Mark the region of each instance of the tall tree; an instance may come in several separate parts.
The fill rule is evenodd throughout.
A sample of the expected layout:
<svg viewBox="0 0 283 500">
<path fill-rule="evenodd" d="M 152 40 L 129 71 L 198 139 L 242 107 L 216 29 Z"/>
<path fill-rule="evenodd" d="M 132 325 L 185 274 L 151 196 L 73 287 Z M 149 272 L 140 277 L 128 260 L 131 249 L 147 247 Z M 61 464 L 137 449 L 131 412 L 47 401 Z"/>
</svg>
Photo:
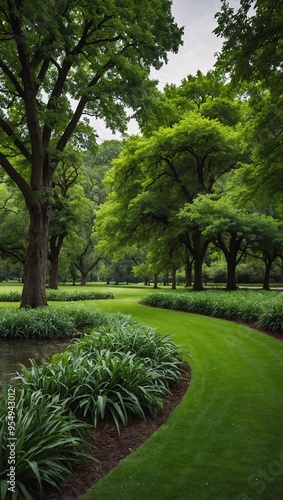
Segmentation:
<svg viewBox="0 0 283 500">
<path fill-rule="evenodd" d="M 21 305 L 33 307 L 46 305 L 46 268 L 48 249 L 48 228 L 52 205 L 52 178 L 67 145 L 71 140 L 74 146 L 83 143 L 87 148 L 90 131 L 86 121 L 81 121 L 83 114 L 103 118 L 111 129 L 124 129 L 127 122 L 125 105 L 136 109 L 147 104 L 149 95 L 155 84 L 149 78 L 150 67 L 159 68 L 166 59 L 168 50 L 176 52 L 181 41 L 182 30 L 175 23 L 171 13 L 171 0 L 142 0 L 138 3 L 133 0 L 116 2 L 111 0 L 85 1 L 63 0 L 55 3 L 50 0 L 2 0 L 0 8 L 0 31 L 2 47 L 0 65 L 0 103 L 2 110 L 0 118 L 0 136 L 1 142 L 0 165 L 22 192 L 30 216 L 29 242 L 25 260 L 24 284 Z"/>
<path fill-rule="evenodd" d="M 195 112 L 189 112 L 181 121 L 170 128 L 161 128 L 149 137 L 132 139 L 127 142 L 120 158 L 116 161 L 112 175 L 113 191 L 107 203 L 98 214 L 99 231 L 109 248 L 140 240 L 144 242 L 156 233 L 156 226 L 162 226 L 164 231 L 169 231 L 185 245 L 194 258 L 195 275 L 194 290 L 202 289 L 202 264 L 208 241 L 203 239 L 197 226 L 181 224 L 178 215 L 185 203 L 191 204 L 199 193 L 211 193 L 219 179 L 236 167 L 241 154 L 237 132 L 233 128 L 222 124 L 217 120 L 208 119 Z"/>
</svg>

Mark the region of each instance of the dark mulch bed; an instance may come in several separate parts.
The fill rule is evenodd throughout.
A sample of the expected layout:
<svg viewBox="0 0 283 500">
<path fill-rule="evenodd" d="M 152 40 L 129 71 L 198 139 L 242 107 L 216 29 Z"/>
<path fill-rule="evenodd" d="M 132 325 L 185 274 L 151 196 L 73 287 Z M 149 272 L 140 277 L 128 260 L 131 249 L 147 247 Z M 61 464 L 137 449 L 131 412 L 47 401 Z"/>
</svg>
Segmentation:
<svg viewBox="0 0 283 500">
<path fill-rule="evenodd" d="M 191 372 L 190 368 L 186 363 L 183 378 L 172 388 L 172 393 L 166 401 L 163 408 L 156 417 L 149 417 L 145 420 L 141 420 L 134 418 L 125 426 L 120 428 L 120 437 L 118 434 L 115 424 L 111 422 L 106 423 L 101 423 L 94 432 L 96 438 L 89 444 L 93 444 L 95 448 L 90 450 L 92 455 L 99 459 L 99 463 L 92 460 L 87 460 L 77 468 L 74 476 L 60 493 L 51 494 L 45 498 L 48 500 L 76 500 L 82 495 L 99 479 L 117 465 L 120 461 L 146 441 L 152 433 L 160 427 L 166 420 L 170 414 L 179 404 L 187 390 L 191 379 Z"/>
</svg>

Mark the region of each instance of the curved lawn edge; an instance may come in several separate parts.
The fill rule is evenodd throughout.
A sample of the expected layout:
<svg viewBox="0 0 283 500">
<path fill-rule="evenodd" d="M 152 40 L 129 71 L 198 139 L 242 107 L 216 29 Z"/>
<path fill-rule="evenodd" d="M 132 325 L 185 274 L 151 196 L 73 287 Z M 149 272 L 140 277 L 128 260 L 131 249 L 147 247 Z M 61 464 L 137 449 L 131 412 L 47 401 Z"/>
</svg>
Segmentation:
<svg viewBox="0 0 283 500">
<path fill-rule="evenodd" d="M 175 332 L 174 341 L 190 348 L 192 355 L 190 362 L 194 374 L 189 390 L 178 407 L 160 429 L 153 434 L 138 450 L 130 455 L 117 467 L 92 487 L 80 500 L 92 499 L 139 500 L 149 497 L 155 500 L 183 500 L 188 498 L 218 500 L 252 498 L 260 494 L 260 487 L 265 488 L 270 498 L 279 498 L 282 491 L 282 474 L 272 474 L 272 465 L 276 460 L 280 466 L 283 444 L 281 417 L 283 408 L 282 393 L 283 368 L 282 364 L 283 344 L 265 335 L 255 335 L 256 331 L 249 327 L 235 323 L 196 314 L 178 313 L 178 323 L 175 311 L 146 308 L 141 308 L 136 304 L 126 303 L 127 311 L 137 320 L 157 328 L 166 335 Z"/>
<path fill-rule="evenodd" d="M 246 325 L 247 324 L 254 328 L 272 332 L 283 336 L 283 310 L 282 291 L 272 295 L 267 292 L 261 292 L 237 290 L 232 292 L 220 292 L 208 291 L 188 293 L 162 293 L 156 292 L 143 297 L 142 303 L 146 305 L 160 307 L 166 309 L 195 313 L 232 321 L 238 321 Z"/>
<path fill-rule="evenodd" d="M 276 340 L 283 341 L 283 332 L 276 332 L 258 327 L 254 324 L 250 324 L 240 320 L 234 319 L 236 320 L 231 319 L 223 318 L 208 314 L 201 313 L 188 311 L 177 309 L 169 309 L 172 311 L 177 312 L 175 313 L 182 312 L 188 314 L 207 317 L 229 322 L 244 326 L 250 329 L 267 335 L 271 337 Z M 168 308 L 164 308 L 160 306 L 153 306 L 146 304 L 142 301 L 138 301 L 137 303 L 142 306 L 151 308 L 156 309 L 163 309 L 168 310 Z"/>
</svg>

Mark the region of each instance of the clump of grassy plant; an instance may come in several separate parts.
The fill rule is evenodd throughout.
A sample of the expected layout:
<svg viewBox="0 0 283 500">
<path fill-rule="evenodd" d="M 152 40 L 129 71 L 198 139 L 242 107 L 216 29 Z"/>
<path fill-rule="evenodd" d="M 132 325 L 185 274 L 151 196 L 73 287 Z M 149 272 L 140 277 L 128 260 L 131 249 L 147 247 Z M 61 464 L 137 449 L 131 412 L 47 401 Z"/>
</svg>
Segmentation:
<svg viewBox="0 0 283 500">
<path fill-rule="evenodd" d="M 111 292 L 107 291 L 106 292 L 96 291 L 82 290 L 70 291 L 47 289 L 46 293 L 47 301 L 72 301 L 93 300 L 114 299 L 115 297 Z M 0 293 L 0 302 L 19 302 L 21 299 L 21 291 L 10 291 L 8 292 Z"/>
<path fill-rule="evenodd" d="M 62 307 L 45 307 L 33 309 L 3 309 L 0 320 L 0 338 L 11 339 L 50 339 L 71 338 L 78 335 L 84 330 L 102 321 L 103 313 L 96 312 L 90 308 L 82 307 L 77 307 L 66 306 Z"/>
<path fill-rule="evenodd" d="M 113 299 L 116 297 L 112 293 L 108 291 L 104 292 L 90 291 L 87 290 L 65 291 L 49 289 L 46 291 L 48 301 L 71 301 L 92 300 Z"/>
<path fill-rule="evenodd" d="M 283 313 L 282 294 L 273 292 L 243 291 L 228 292 L 214 291 L 204 291 L 206 292 L 184 293 L 177 294 L 175 293 L 153 293 L 143 298 L 143 303 L 151 306 L 184 311 L 213 316 L 230 320 L 237 320 L 273 331 L 283 331 Z"/>
<path fill-rule="evenodd" d="M 258 326 L 261 328 L 270 330 L 274 332 L 283 332 L 283 306 L 282 297 L 279 297 L 270 304 L 263 310 L 258 321 Z"/>
<path fill-rule="evenodd" d="M 40 390 L 43 394 L 56 395 L 68 406 L 75 415 L 91 418 L 95 427 L 101 419 L 108 416 L 112 417 L 118 429 L 121 422 L 125 424 L 130 414 L 135 414 L 143 418 L 146 413 L 154 414 L 158 409 L 162 407 L 163 401 L 170 391 L 170 384 L 181 377 L 183 363 L 179 349 L 169 340 L 148 327 L 134 324 L 130 318 L 121 315 L 116 317 L 104 315 L 104 323 L 97 330 L 86 334 L 80 342 L 76 342 L 64 353 L 53 355 L 50 362 L 38 365 L 33 361 L 30 370 L 22 366 L 23 373 L 17 377 L 26 391 L 35 392 Z"/>
<path fill-rule="evenodd" d="M 86 450 L 86 443 L 81 434 L 89 425 L 79 421 L 69 412 L 65 410 L 65 403 L 59 400 L 59 396 L 45 396 L 40 391 L 34 392 L 28 392 L 20 387 L 15 390 L 15 407 L 13 411 L 16 417 L 15 434 L 16 441 L 11 441 L 8 429 L 8 403 L 9 399 L 8 388 L 4 388 L 4 392 L 0 399 L 0 496 L 2 500 L 10 498 L 17 500 L 31 500 L 35 498 L 43 498 L 43 490 L 47 487 L 52 487 L 60 490 L 62 484 L 72 472 L 73 464 L 83 457 L 90 457 Z M 8 489 L 7 479 L 11 464 L 11 458 L 15 460 L 16 480 L 15 492 L 11 495 Z M 15 449 L 11 455 L 11 443 L 15 443 Z"/>
<path fill-rule="evenodd" d="M 0 295 L 0 302 L 19 302 L 21 298 L 21 292 L 17 291 L 11 291 L 7 292 L 1 292 Z"/>
</svg>

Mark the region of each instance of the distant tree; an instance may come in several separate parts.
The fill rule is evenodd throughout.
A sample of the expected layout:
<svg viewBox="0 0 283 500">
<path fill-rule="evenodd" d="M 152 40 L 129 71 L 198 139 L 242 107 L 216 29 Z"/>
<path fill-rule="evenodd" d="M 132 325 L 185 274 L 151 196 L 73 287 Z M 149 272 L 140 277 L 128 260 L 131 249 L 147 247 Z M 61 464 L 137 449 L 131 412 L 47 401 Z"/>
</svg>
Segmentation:
<svg viewBox="0 0 283 500">
<path fill-rule="evenodd" d="M 112 192 L 107 202 L 98 213 L 98 235 L 104 242 L 104 248 L 113 249 L 117 246 L 122 246 L 139 241 L 144 243 L 156 235 L 156 228 L 161 226 L 165 232 L 170 231 L 187 248 L 194 260 L 194 268 L 195 272 L 194 289 L 199 291 L 202 287 L 202 264 L 208 242 L 203 240 L 197 226 L 181 224 L 178 215 L 183 206 L 192 202 L 199 193 L 211 193 L 219 180 L 237 166 L 237 162 L 241 157 L 241 150 L 238 133 L 233 128 L 219 122 L 219 120 L 207 118 L 196 112 L 190 112 L 178 123 L 169 128 L 161 128 L 148 137 L 130 139 L 126 144 L 112 172 Z"/>
</svg>

